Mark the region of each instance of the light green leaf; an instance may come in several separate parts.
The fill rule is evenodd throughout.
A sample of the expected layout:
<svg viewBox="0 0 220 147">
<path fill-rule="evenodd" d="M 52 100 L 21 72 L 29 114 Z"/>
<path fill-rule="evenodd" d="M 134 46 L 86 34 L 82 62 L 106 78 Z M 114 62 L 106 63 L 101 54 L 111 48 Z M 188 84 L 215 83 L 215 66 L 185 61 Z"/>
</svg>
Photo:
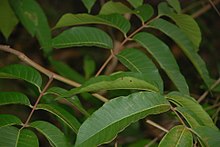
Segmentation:
<svg viewBox="0 0 220 147">
<path fill-rule="evenodd" d="M 134 10 L 135 14 L 143 21 L 141 22 L 146 22 L 148 20 L 153 16 L 154 12 L 154 10 L 152 6 L 147 4 L 144 4 L 138 7 Z"/>
<path fill-rule="evenodd" d="M 9 0 L 10 3 L 16 14 L 23 25 L 32 36 L 36 36 L 40 44 L 43 48 L 45 53 L 48 54 L 52 51 L 52 50 L 49 45 L 51 39 L 51 35 L 50 28 L 48 24 L 47 19 L 43 11 L 39 5 L 35 0 Z"/>
<path fill-rule="evenodd" d="M 0 128 L 0 146 L 3 147 L 38 147 L 39 145 L 37 137 L 31 130 L 25 129 L 19 130 L 18 128 L 11 126 L 6 126 L 8 127 L 4 127 Z"/>
<path fill-rule="evenodd" d="M 87 56 L 84 57 L 84 62 L 83 67 L 85 75 L 85 78 L 88 79 L 94 74 L 96 67 L 95 61 L 91 58 L 93 57 L 91 57 L 87 55 Z"/>
<path fill-rule="evenodd" d="M 167 74 L 172 81 L 180 92 L 187 94 L 189 94 L 189 91 L 188 86 L 183 75 L 180 73 L 178 65 L 168 46 L 156 37 L 151 34 L 143 32 L 142 32 L 140 33 L 139 33 L 133 37 L 134 40 L 139 43 L 154 57 L 161 67 Z"/>
<path fill-rule="evenodd" d="M 86 14 L 73 14 L 67 13 L 62 16 L 54 28 L 57 28 L 71 26 L 76 25 L 93 24 L 101 24 L 113 27 L 119 30 L 123 33 L 126 34 L 130 29 L 130 22 L 122 16 L 120 14 L 116 14 L 102 15 L 97 16 Z"/>
<path fill-rule="evenodd" d="M 0 92 L 0 105 L 15 104 L 20 104 L 29 106 L 31 105 L 29 99 L 28 100 L 27 96 L 22 93 L 16 92 Z"/>
<path fill-rule="evenodd" d="M 169 5 L 173 7 L 177 13 L 181 13 L 181 8 L 179 0 L 168 0 L 166 1 L 170 4 Z"/>
<path fill-rule="evenodd" d="M 17 123 L 17 125 L 22 123 L 20 119 L 17 117 L 13 115 L 7 114 L 0 114 L 0 128 L 3 127 L 7 126 L 16 125 Z"/>
<path fill-rule="evenodd" d="M 111 38 L 103 31 L 99 29 L 91 27 L 85 27 L 79 26 L 81 27 L 74 27 L 70 29 L 66 30 L 54 38 L 52 40 L 52 47 L 55 48 L 63 48 L 77 46 L 95 46 L 103 48 L 111 49 L 113 48 L 113 44 Z"/>
<path fill-rule="evenodd" d="M 17 25 L 18 21 L 18 20 L 15 15 L 9 4 L 8 0 L 1 0 L 0 3 L 0 19 L 1 21 L 0 26 L 0 30 L 6 39 L 8 39 L 8 38 L 12 32 L 15 26 Z"/>
<path fill-rule="evenodd" d="M 68 147 L 69 145 L 69 143 L 63 133 L 64 132 L 61 132 L 58 128 L 51 124 L 47 122 L 43 121 L 36 121 L 29 124 L 31 125 L 29 126 L 34 128 L 41 133 L 47 138 L 51 145 L 51 146 L 62 147 Z"/>
<path fill-rule="evenodd" d="M 141 6 L 143 4 L 143 0 L 126 0 L 135 8 Z"/>
<path fill-rule="evenodd" d="M 200 56 L 198 54 L 194 48 L 194 46 L 190 40 L 187 37 L 178 27 L 171 23 L 165 20 L 161 19 L 157 19 L 151 23 L 150 22 L 150 26 L 161 31 L 174 40 L 181 48 L 185 54 L 193 64 L 202 78 L 206 84 L 208 86 L 212 85 L 213 81 L 210 77 L 208 71 L 204 62 Z"/>
<path fill-rule="evenodd" d="M 87 9 L 89 13 L 91 12 L 91 8 L 92 8 L 96 1 L 97 0 L 82 0 L 83 3 Z"/>
<path fill-rule="evenodd" d="M 25 81 L 30 83 L 36 86 L 39 90 L 40 91 L 41 91 L 40 89 L 42 82 L 41 76 L 38 71 L 37 71 L 31 67 L 19 64 L 10 64 L 12 65 L 8 65 L 4 67 L 0 68 L 0 78 L 18 79 L 24 80 L 25 80 Z"/>
<path fill-rule="evenodd" d="M 38 104 L 37 109 L 40 109 L 45 110 L 55 115 L 60 119 L 68 126 L 76 133 L 77 133 L 80 126 L 81 125 L 75 117 L 67 111 L 61 107 L 57 105 L 51 104 Z"/>
<path fill-rule="evenodd" d="M 220 131 L 206 126 L 200 126 L 198 127 L 194 129 L 193 129 L 196 134 L 202 142 L 205 147 L 215 147 L 219 146 L 220 142 Z"/>
<path fill-rule="evenodd" d="M 191 133 L 188 129 L 181 125 L 177 126 L 176 126 L 171 129 L 163 138 L 160 143 L 158 147 L 192 147 L 193 145 L 193 137 Z"/>
<path fill-rule="evenodd" d="M 156 66 L 154 64 L 144 53 L 137 49 L 133 48 L 128 48 L 130 49 L 125 49 L 120 52 L 120 53 L 116 55 L 117 57 L 120 61 L 123 64 L 129 69 L 133 72 L 144 73 L 146 77 L 150 77 L 148 78 L 150 79 L 155 82 L 155 83 L 160 90 L 160 92 L 163 92 L 163 81 Z"/>
<path fill-rule="evenodd" d="M 125 5 L 124 4 L 120 2 L 115 2 L 109 1 L 103 5 L 99 13 L 100 14 L 105 14 L 103 15 L 115 13 L 122 14 L 129 13 L 133 13 L 133 11 Z"/>
<path fill-rule="evenodd" d="M 162 113 L 168 111 L 170 107 L 169 104 L 163 96 L 157 93 L 149 92 L 138 92 L 128 96 L 120 97 L 113 99 L 106 103 L 99 109 L 90 116 L 82 125 L 79 130 L 75 146 L 78 147 L 96 146 L 105 143 L 107 143 L 114 139 L 118 133 L 125 129 L 130 124 L 151 114 L 157 114 Z"/>
<path fill-rule="evenodd" d="M 180 106 L 184 107 L 193 112 L 197 117 L 195 117 L 195 118 L 200 125 L 207 126 L 212 128 L 217 129 L 215 125 L 210 117 L 206 111 L 205 113 L 205 111 L 202 107 L 202 106 L 198 104 L 198 102 L 194 100 L 195 99 L 186 95 L 184 95 L 178 92 L 172 92 L 165 96 L 167 97 L 167 98 Z"/>
<path fill-rule="evenodd" d="M 66 93 L 60 96 L 62 97 L 66 97 L 81 93 L 88 92 L 92 92 L 102 90 L 106 90 L 125 89 L 130 89 L 145 90 L 157 92 L 160 90 L 150 81 L 151 80 L 146 78 L 149 78 L 144 75 L 146 74 L 127 72 L 129 73 L 121 72 L 123 73 L 118 73 L 108 76 L 106 76 L 104 75 L 92 78 L 84 83 L 81 87 L 76 88 L 72 89 Z"/>
</svg>

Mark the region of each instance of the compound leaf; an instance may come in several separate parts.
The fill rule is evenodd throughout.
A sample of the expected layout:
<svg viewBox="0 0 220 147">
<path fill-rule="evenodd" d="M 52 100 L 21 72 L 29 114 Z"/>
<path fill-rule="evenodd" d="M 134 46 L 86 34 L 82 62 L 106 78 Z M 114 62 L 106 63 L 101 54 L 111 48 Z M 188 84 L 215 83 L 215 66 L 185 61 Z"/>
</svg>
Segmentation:
<svg viewBox="0 0 220 147">
<path fill-rule="evenodd" d="M 2 127 L 9 126 L 17 124 L 21 124 L 22 123 L 20 119 L 17 117 L 13 115 L 7 114 L 0 114 L 0 129 Z"/>
</svg>

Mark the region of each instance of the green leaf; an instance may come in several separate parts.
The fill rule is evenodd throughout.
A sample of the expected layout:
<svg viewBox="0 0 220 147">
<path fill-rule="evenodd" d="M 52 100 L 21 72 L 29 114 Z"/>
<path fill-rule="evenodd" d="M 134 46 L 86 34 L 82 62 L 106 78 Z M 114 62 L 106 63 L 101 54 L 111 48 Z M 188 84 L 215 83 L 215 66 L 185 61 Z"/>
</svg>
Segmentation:
<svg viewBox="0 0 220 147">
<path fill-rule="evenodd" d="M 180 73 L 178 65 L 168 46 L 156 37 L 151 34 L 143 32 L 142 32 L 140 33 L 139 33 L 133 37 L 134 40 L 139 43 L 154 57 L 161 67 L 167 74 L 172 81 L 180 92 L 187 94 L 189 94 L 189 91 L 188 86 L 183 75 Z"/>
<path fill-rule="evenodd" d="M 154 12 L 154 10 L 152 6 L 147 4 L 144 4 L 138 7 L 134 10 L 136 16 L 137 15 L 142 21 L 142 22 L 146 22 L 148 20 L 153 16 Z"/>
<path fill-rule="evenodd" d="M 206 147 L 215 147 L 219 146 L 220 142 L 220 131 L 206 126 L 200 126 L 198 127 L 194 129 L 193 129 L 196 134 L 205 146 Z"/>
<path fill-rule="evenodd" d="M 143 73 L 153 81 L 154 81 L 158 88 L 159 88 L 160 92 L 163 92 L 163 81 L 156 66 L 154 64 L 144 53 L 137 49 L 133 48 L 128 48 L 130 49 L 125 49 L 120 52 L 120 53 L 116 55 L 117 57 L 120 61 L 123 64 L 129 69 L 133 72 Z"/>
<path fill-rule="evenodd" d="M 30 130 L 26 129 L 19 130 L 18 128 L 11 126 L 6 126 L 8 127 L 4 127 L 0 128 L 0 146 L 3 147 L 39 147 L 39 144 L 37 136 Z"/>
<path fill-rule="evenodd" d="M 212 85 L 213 81 L 210 77 L 208 71 L 204 62 L 200 56 L 198 54 L 194 48 L 194 46 L 190 40 L 187 37 L 178 27 L 171 23 L 165 20 L 161 19 L 157 19 L 150 23 L 150 26 L 154 28 L 159 30 L 164 33 L 175 41 L 181 48 L 185 54 L 193 64 L 202 78 L 206 84 L 208 86 Z"/>
<path fill-rule="evenodd" d="M 166 1 L 170 4 L 169 5 L 173 7 L 177 13 L 181 13 L 181 8 L 179 0 L 168 0 Z"/>
<path fill-rule="evenodd" d="M 2 127 L 9 126 L 13 125 L 20 124 L 22 123 L 20 119 L 17 117 L 13 115 L 7 114 L 0 114 L 0 129 Z"/>
<path fill-rule="evenodd" d="M 96 1 L 97 0 L 82 0 L 83 3 L 87 9 L 89 13 L 91 12 L 91 8 L 92 8 Z"/>
<path fill-rule="evenodd" d="M 77 133 L 80 126 L 81 125 L 75 117 L 67 111 L 61 107 L 57 105 L 51 104 L 38 104 L 37 109 L 40 109 L 45 110 L 55 115 L 60 119 L 68 126 L 76 133 Z"/>
<path fill-rule="evenodd" d="M 52 50 L 49 45 L 51 39 L 51 35 L 50 28 L 48 24 L 47 19 L 43 11 L 39 5 L 35 0 L 9 0 L 10 3 L 16 14 L 23 25 L 32 36 L 36 36 L 40 44 L 43 48 L 45 53 L 47 54 L 51 52 Z"/>
<path fill-rule="evenodd" d="M 10 64 L 12 65 L 8 65 L 4 67 L 0 68 L 0 78 L 18 79 L 24 80 L 25 80 L 25 81 L 30 83 L 36 86 L 39 90 L 40 91 L 41 91 L 40 89 L 42 82 L 41 76 L 38 71 L 37 71 L 31 67 L 19 64 Z"/>
<path fill-rule="evenodd" d="M 22 93 L 16 92 L 0 92 L 0 105 L 15 104 L 20 104 L 29 106 L 31 105 L 29 99 L 28 100 L 27 96 Z"/>
<path fill-rule="evenodd" d="M 103 5 L 99 13 L 100 14 L 105 14 L 103 15 L 115 13 L 122 14 L 129 13 L 133 13 L 133 11 L 125 5 L 124 4 L 120 2 L 115 2 L 109 1 Z"/>
<path fill-rule="evenodd" d="M 142 5 L 143 4 L 143 0 L 126 0 L 135 8 L 136 8 Z"/>
<path fill-rule="evenodd" d="M 129 125 L 134 122 L 147 116 L 153 114 L 157 114 L 168 111 L 170 107 L 169 104 L 163 96 L 157 93 L 149 92 L 138 92 L 128 96 L 120 97 L 113 99 L 106 103 L 99 109 L 92 114 L 82 125 L 79 130 L 75 146 L 95 146 L 112 141 L 116 137 L 117 133 L 121 132 L 123 130 Z"/>
<path fill-rule="evenodd" d="M 125 89 L 130 89 L 145 90 L 157 92 L 160 90 L 149 80 L 151 79 L 148 80 L 145 74 L 128 72 L 128 73 L 123 72 L 121 73 L 116 73 L 112 75 L 108 76 L 106 76 L 104 75 L 92 78 L 84 83 L 81 87 L 76 88 L 72 89 L 66 93 L 60 96 L 62 97 L 66 97 L 81 93 L 88 92 L 92 92 L 102 90 L 106 90 Z"/>
<path fill-rule="evenodd" d="M 52 47 L 55 48 L 63 48 L 77 46 L 94 46 L 103 48 L 112 49 L 113 48 L 113 44 L 111 38 L 103 31 L 99 29 L 91 27 L 85 27 L 79 26 L 81 27 L 74 27 L 70 29 L 66 30 L 54 38 L 52 40 Z"/>
<path fill-rule="evenodd" d="M 176 126 L 171 129 L 163 138 L 160 143 L 158 147 L 169 147 L 167 146 L 172 147 L 192 147 L 193 145 L 193 137 L 191 133 L 188 129 L 181 125 L 177 126 Z"/>
<path fill-rule="evenodd" d="M 0 19 L 1 21 L 0 26 L 0 30 L 6 39 L 8 39 L 8 38 L 17 24 L 18 22 L 18 20 L 15 15 L 9 4 L 8 0 L 1 0 L 0 3 Z"/>
<path fill-rule="evenodd" d="M 29 124 L 31 125 L 29 126 L 34 128 L 41 133 L 47 138 L 51 145 L 51 146 L 62 147 L 68 147 L 69 145 L 69 143 L 63 133 L 64 132 L 61 132 L 58 128 L 51 124 L 47 122 L 43 121 L 36 121 Z"/>
<path fill-rule="evenodd" d="M 118 14 L 101 15 L 97 16 L 86 14 L 73 14 L 67 13 L 62 16 L 54 28 L 66 27 L 69 26 L 77 25 L 94 24 L 101 24 L 113 27 L 119 30 L 123 33 L 126 34 L 130 29 L 130 22 L 122 16 Z"/>
<path fill-rule="evenodd" d="M 161 16 L 165 15 L 166 14 L 167 15 L 175 13 L 174 12 L 174 10 L 170 7 L 169 6 L 167 2 L 161 2 L 160 4 L 159 2 L 158 9 L 158 15 Z"/>
<path fill-rule="evenodd" d="M 192 97 L 185 95 L 182 94 L 178 92 L 172 92 L 165 96 L 168 98 L 168 99 L 183 107 L 184 107 L 193 112 L 197 117 L 194 117 L 200 125 L 207 126 L 212 128 L 217 129 L 215 125 L 210 117 L 207 112 L 206 113 L 204 109 L 203 109 L 201 105 L 199 105 L 197 101 L 195 101 Z"/>
<path fill-rule="evenodd" d="M 95 61 L 91 58 L 93 57 L 87 56 L 85 56 L 84 59 L 84 63 L 83 67 L 85 75 L 85 78 L 88 79 L 94 74 L 96 67 Z"/>
</svg>

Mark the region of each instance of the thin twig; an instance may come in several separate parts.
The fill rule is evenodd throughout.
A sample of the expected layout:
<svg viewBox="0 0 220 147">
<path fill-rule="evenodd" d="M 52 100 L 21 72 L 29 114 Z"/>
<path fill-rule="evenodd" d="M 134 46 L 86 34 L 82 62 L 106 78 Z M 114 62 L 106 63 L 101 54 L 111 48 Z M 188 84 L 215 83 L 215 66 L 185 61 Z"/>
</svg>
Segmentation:
<svg viewBox="0 0 220 147">
<path fill-rule="evenodd" d="M 159 129 L 160 130 L 161 130 L 167 133 L 168 132 L 170 131 L 160 125 L 148 119 L 147 121 L 146 119 L 146 123 L 147 123 Z"/>
<path fill-rule="evenodd" d="M 209 0 L 210 3 L 218 15 L 220 16 L 220 12 L 219 11 L 215 5 L 212 0 Z"/>
</svg>

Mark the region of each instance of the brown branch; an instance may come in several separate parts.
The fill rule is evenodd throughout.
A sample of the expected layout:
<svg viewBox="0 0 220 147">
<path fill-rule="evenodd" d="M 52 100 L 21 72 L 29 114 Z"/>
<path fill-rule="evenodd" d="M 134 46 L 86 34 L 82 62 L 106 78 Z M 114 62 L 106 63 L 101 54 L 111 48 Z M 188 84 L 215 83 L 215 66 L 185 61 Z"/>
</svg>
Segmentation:
<svg viewBox="0 0 220 147">
<path fill-rule="evenodd" d="M 160 130 L 161 130 L 167 133 L 170 131 L 160 125 L 148 119 L 147 121 L 146 119 L 146 123 L 147 123 L 159 129 Z"/>
</svg>

